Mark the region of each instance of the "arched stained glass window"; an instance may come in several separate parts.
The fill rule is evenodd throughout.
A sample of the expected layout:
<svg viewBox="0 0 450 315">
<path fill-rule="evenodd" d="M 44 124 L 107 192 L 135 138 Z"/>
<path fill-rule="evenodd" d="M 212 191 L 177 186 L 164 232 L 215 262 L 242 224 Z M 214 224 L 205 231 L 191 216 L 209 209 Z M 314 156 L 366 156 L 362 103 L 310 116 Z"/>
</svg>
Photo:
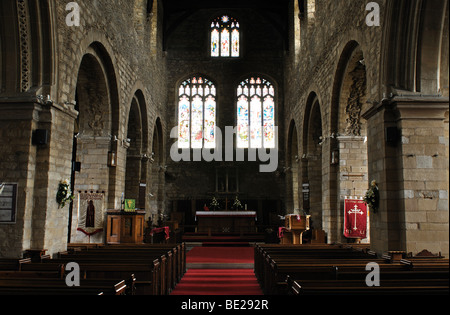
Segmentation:
<svg viewBox="0 0 450 315">
<path fill-rule="evenodd" d="M 179 115 L 178 119 L 179 123 L 178 148 L 215 148 L 216 142 L 215 134 L 216 120 L 216 89 L 214 84 L 206 78 L 200 76 L 196 76 L 183 82 L 179 88 L 179 103 L 178 107 Z"/>
<path fill-rule="evenodd" d="M 273 85 L 268 81 L 259 77 L 248 79 L 240 83 L 237 90 L 237 144 L 238 148 L 261 148 L 272 149 L 276 147 L 275 122 L 275 90 Z"/>
<path fill-rule="evenodd" d="M 238 21 L 225 15 L 217 18 L 211 23 L 211 57 L 240 57 L 240 26 Z"/>
</svg>

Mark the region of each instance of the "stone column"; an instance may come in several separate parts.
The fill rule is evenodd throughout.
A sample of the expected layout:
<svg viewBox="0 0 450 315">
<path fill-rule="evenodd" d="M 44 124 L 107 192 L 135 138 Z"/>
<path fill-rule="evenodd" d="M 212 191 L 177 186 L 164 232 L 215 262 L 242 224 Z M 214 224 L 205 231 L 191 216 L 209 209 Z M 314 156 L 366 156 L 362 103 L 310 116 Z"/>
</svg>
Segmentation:
<svg viewBox="0 0 450 315">
<path fill-rule="evenodd" d="M 20 258 L 26 249 L 48 249 L 48 255 L 66 249 L 67 239 L 68 213 L 68 206 L 60 210 L 56 201 L 56 195 L 60 180 L 70 179 L 72 154 L 72 144 L 74 120 L 78 113 L 70 106 L 53 104 L 51 101 L 45 102 L 30 96 L 22 96 L 0 100 L 0 182 L 18 183 L 16 223 L 5 225 L 0 225 L 0 254 L 7 257 Z M 37 144 L 33 141 L 33 135 L 37 129 L 46 130 L 48 136 L 45 142 Z"/>
<path fill-rule="evenodd" d="M 415 96 L 416 97 L 397 97 L 387 100 L 364 113 L 364 118 L 368 120 L 368 139 L 369 177 L 378 181 L 380 190 L 380 208 L 378 213 L 371 215 L 371 239 L 372 249 L 378 253 L 399 250 L 416 254 L 424 249 L 435 253 L 440 252 L 444 255 L 448 255 L 449 232 L 448 209 L 448 184 L 449 180 L 448 163 L 448 98 Z"/>
<path fill-rule="evenodd" d="M 0 224 L 0 257 L 21 258 L 23 251 L 31 247 L 31 230 L 33 207 L 34 185 L 34 179 L 36 175 L 36 156 L 37 146 L 31 146 L 33 130 L 37 129 L 38 125 L 39 113 L 42 109 L 41 105 L 30 99 L 16 99 L 14 102 L 10 100 L 3 100 L 0 105 L 0 182 L 13 183 L 18 183 L 16 214 L 16 222 L 11 224 Z"/>
</svg>

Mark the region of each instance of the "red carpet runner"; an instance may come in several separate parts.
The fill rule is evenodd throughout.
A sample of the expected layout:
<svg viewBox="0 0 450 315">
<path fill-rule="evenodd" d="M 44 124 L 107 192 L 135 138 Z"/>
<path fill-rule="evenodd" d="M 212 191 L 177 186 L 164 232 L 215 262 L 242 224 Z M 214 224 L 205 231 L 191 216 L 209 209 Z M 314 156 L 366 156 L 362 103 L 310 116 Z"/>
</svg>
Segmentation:
<svg viewBox="0 0 450 315">
<path fill-rule="evenodd" d="M 172 293 L 172 295 L 263 295 L 262 291 L 256 279 L 253 269 L 245 268 L 238 269 L 234 267 L 240 264 L 245 264 L 254 263 L 253 247 L 241 248 L 213 247 L 196 247 L 187 253 L 187 259 L 188 271 Z M 203 264 L 206 268 L 189 268 L 189 264 Z"/>
</svg>

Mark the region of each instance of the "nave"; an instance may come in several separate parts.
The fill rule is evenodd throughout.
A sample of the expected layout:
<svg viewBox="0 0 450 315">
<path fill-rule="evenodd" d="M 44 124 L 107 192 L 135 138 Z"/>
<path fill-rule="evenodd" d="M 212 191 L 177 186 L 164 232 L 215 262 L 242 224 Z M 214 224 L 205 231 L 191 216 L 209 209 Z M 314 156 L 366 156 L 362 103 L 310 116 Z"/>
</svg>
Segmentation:
<svg viewBox="0 0 450 315">
<path fill-rule="evenodd" d="M 68 295 L 73 296 L 96 295 L 199 296 L 211 295 L 220 296 L 290 296 L 329 295 L 449 295 L 449 262 L 448 258 L 423 253 L 410 258 L 402 253 L 393 253 L 379 257 L 365 244 L 321 244 L 289 245 L 254 243 L 246 247 L 228 246 L 193 246 L 183 243 L 178 245 L 158 244 L 125 245 L 69 244 L 68 251 L 59 253 L 56 259 L 46 255 L 20 260 L 0 259 L 0 295 L 38 295 L 43 296 Z M 379 283 L 372 269 L 366 268 L 375 264 L 379 269 Z M 79 266 L 79 275 L 73 268 L 74 261 Z M 75 286 L 78 274 L 80 278 L 80 286 Z"/>
</svg>

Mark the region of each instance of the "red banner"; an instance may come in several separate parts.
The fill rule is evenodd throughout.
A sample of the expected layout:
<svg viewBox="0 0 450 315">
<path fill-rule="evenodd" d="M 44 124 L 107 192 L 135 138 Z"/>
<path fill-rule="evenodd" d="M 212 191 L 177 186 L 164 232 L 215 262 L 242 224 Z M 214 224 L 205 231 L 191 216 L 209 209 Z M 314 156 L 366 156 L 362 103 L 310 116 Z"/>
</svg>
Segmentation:
<svg viewBox="0 0 450 315">
<path fill-rule="evenodd" d="M 358 200 L 346 199 L 344 209 L 344 236 L 347 238 L 358 238 L 363 239 L 367 238 L 367 204 L 362 200 Z"/>
</svg>

